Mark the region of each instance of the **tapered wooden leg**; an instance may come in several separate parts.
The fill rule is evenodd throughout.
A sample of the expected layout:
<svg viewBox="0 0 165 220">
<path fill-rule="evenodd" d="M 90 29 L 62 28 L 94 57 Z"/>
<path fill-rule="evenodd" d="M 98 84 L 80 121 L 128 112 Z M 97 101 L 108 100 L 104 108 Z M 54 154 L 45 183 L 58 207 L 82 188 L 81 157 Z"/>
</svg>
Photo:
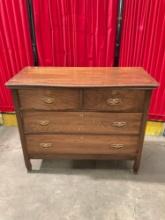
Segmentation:
<svg viewBox="0 0 165 220">
<path fill-rule="evenodd" d="M 140 165 L 140 161 L 137 157 L 137 159 L 135 159 L 133 167 L 133 170 L 134 174 L 137 174 L 139 170 Z"/>
<path fill-rule="evenodd" d="M 30 159 L 25 159 L 25 165 L 27 169 L 27 170 L 29 173 L 32 169 L 32 167 Z"/>
</svg>

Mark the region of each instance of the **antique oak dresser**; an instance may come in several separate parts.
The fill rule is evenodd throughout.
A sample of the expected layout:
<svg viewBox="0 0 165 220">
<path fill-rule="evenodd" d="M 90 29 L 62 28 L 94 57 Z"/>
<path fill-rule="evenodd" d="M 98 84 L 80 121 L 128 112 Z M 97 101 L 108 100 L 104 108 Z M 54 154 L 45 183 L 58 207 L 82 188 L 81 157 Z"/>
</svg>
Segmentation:
<svg viewBox="0 0 165 220">
<path fill-rule="evenodd" d="M 147 112 L 152 89 L 158 86 L 157 82 L 141 68 L 95 67 L 26 67 L 6 83 L 7 87 L 12 89 L 21 140 L 25 163 L 28 171 L 32 169 L 30 159 L 48 159 L 59 158 L 82 159 L 96 159 L 134 160 L 133 169 L 135 173 L 138 171 L 142 152 Z"/>
</svg>

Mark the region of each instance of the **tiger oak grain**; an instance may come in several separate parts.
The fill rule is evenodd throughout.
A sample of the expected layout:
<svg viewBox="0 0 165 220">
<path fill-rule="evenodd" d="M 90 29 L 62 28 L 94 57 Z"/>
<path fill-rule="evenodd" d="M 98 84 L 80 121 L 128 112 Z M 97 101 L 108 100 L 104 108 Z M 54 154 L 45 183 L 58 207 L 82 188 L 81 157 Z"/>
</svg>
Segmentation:
<svg viewBox="0 0 165 220">
<path fill-rule="evenodd" d="M 158 84 L 143 68 L 135 67 L 44 67 L 27 67 L 22 70 L 6 83 L 6 86 L 12 89 L 23 152 L 26 167 L 29 172 L 32 168 L 30 159 L 51 159 L 55 158 L 72 159 L 100 159 L 133 160 L 134 162 L 133 169 L 136 174 L 139 169 L 143 146 L 144 135 L 148 108 L 152 89 L 156 88 Z"/>
</svg>

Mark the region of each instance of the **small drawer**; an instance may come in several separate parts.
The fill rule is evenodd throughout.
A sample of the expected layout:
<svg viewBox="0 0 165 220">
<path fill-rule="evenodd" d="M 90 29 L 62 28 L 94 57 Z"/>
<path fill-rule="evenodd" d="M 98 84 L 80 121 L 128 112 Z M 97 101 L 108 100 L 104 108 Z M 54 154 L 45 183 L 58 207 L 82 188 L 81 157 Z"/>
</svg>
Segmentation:
<svg viewBox="0 0 165 220">
<path fill-rule="evenodd" d="M 49 89 L 43 88 L 37 88 L 33 89 L 21 89 L 17 92 L 19 92 L 20 105 L 22 109 L 26 109 L 49 110 L 71 109 L 78 109 L 80 105 L 80 93 L 78 89 L 62 88 Z"/>
<path fill-rule="evenodd" d="M 141 113 L 118 113 L 96 112 L 49 112 L 49 111 L 45 114 L 46 113 L 41 111 L 37 111 L 31 112 L 27 111 L 23 112 L 24 128 L 25 133 L 36 133 L 40 132 L 61 133 L 76 133 L 99 134 L 139 134 L 142 115 Z"/>
<path fill-rule="evenodd" d="M 84 109 L 93 110 L 103 111 L 122 112 L 142 112 L 144 107 L 144 101 L 145 91 L 139 90 L 131 90 L 120 89 L 100 88 L 90 89 L 85 89 L 84 92 Z"/>
<path fill-rule="evenodd" d="M 26 135 L 26 144 L 28 153 L 30 156 L 37 155 L 48 155 L 52 156 L 58 154 L 98 154 L 105 155 L 103 154 L 120 155 L 134 155 L 137 153 L 138 147 L 138 140 L 139 140 L 138 136 L 129 136 L 123 135 L 125 136 L 109 135 Z"/>
</svg>

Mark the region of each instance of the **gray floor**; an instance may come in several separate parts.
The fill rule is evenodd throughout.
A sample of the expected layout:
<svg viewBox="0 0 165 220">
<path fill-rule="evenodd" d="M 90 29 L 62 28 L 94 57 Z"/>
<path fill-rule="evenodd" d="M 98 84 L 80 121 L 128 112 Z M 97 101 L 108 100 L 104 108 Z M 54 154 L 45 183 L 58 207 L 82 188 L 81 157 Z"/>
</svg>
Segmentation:
<svg viewBox="0 0 165 220">
<path fill-rule="evenodd" d="M 60 160 L 54 161 L 33 161 L 33 166 L 35 170 L 31 173 L 27 173 L 24 165 L 20 143 L 17 128 L 13 127 L 8 128 L 0 127 L 0 206 L 0 220 L 93 220 L 165 220 L 165 143 L 164 138 L 146 138 L 140 172 L 136 175 L 132 174 L 130 162 L 100 161 L 101 162 L 89 161 L 64 161 Z"/>
</svg>

